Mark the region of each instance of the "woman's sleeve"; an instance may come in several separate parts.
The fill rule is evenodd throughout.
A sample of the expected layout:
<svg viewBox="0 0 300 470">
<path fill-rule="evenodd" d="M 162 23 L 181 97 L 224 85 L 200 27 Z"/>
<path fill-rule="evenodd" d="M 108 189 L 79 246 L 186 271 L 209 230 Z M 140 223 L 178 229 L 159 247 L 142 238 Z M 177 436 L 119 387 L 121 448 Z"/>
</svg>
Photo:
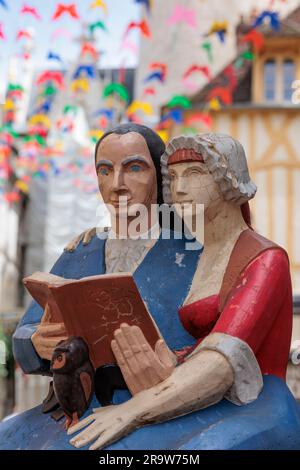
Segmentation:
<svg viewBox="0 0 300 470">
<path fill-rule="evenodd" d="M 230 401 L 238 405 L 249 403 L 257 398 L 263 386 L 262 374 L 255 355 L 270 330 L 285 299 L 287 291 L 290 287 L 289 261 L 284 251 L 280 249 L 271 249 L 264 252 L 254 259 L 240 275 L 236 284 L 232 290 L 221 314 L 211 333 L 197 346 L 193 353 L 205 349 L 217 351 L 227 358 L 234 372 L 234 383 L 225 396 Z"/>
<path fill-rule="evenodd" d="M 254 353 L 258 351 L 270 329 L 281 307 L 291 283 L 288 258 L 285 252 L 281 249 L 268 249 L 252 261 L 239 277 L 235 286 L 231 292 L 223 310 L 212 332 L 224 333 L 240 339 L 248 344 Z"/>
</svg>

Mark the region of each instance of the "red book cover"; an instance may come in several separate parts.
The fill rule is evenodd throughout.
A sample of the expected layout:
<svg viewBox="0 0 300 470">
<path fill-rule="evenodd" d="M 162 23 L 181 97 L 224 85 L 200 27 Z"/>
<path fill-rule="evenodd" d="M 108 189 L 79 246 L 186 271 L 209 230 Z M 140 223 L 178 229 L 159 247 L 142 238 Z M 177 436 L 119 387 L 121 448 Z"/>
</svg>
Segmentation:
<svg viewBox="0 0 300 470">
<path fill-rule="evenodd" d="M 81 336 L 89 346 L 91 360 L 95 368 L 103 365 L 117 363 L 110 347 L 114 332 L 122 323 L 140 326 L 149 344 L 154 348 L 156 342 L 159 338 L 159 332 L 140 295 L 131 273 L 110 274 L 88 277 L 78 280 L 71 280 L 49 275 L 38 273 L 24 280 L 26 287 L 38 303 L 44 308 L 48 298 L 51 315 L 51 320 L 62 318 L 69 336 Z M 40 275 L 42 274 L 42 279 L 38 280 Z"/>
</svg>

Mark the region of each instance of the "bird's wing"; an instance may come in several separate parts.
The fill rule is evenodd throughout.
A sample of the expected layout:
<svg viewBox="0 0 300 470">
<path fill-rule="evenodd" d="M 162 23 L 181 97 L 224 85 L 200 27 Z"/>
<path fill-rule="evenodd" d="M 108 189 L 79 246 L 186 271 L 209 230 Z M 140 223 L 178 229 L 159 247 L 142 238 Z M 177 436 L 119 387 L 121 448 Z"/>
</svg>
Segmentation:
<svg viewBox="0 0 300 470">
<path fill-rule="evenodd" d="M 90 376 L 86 371 L 85 373 L 84 371 L 80 373 L 80 380 L 82 387 L 84 391 L 85 397 L 87 402 L 89 401 L 92 390 L 92 381 Z"/>
</svg>

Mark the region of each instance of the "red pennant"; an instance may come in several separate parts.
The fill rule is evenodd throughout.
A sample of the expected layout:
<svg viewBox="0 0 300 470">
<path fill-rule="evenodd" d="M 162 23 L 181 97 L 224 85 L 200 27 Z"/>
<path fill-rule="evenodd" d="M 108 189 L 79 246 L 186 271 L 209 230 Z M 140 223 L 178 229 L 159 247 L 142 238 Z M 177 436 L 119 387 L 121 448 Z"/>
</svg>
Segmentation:
<svg viewBox="0 0 300 470">
<path fill-rule="evenodd" d="M 52 20 L 56 20 L 62 16 L 63 14 L 67 14 L 71 16 L 72 18 L 76 19 L 80 19 L 79 15 L 77 11 L 77 8 L 75 4 L 71 4 L 67 5 L 63 4 L 57 4 L 55 12 L 52 18 Z"/>
</svg>

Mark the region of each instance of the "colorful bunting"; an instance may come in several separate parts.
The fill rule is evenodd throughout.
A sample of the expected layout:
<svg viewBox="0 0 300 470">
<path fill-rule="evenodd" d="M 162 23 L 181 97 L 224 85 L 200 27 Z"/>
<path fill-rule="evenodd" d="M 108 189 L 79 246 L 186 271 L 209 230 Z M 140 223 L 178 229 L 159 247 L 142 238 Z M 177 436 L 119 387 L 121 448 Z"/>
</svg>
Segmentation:
<svg viewBox="0 0 300 470">
<path fill-rule="evenodd" d="M 145 21 L 147 20 L 144 20 L 140 22 L 131 22 L 128 26 L 127 28 L 124 36 L 126 37 L 129 32 L 134 29 L 139 29 L 144 37 L 150 38 L 151 36 L 151 32 L 148 23 Z"/>
<path fill-rule="evenodd" d="M 165 79 L 163 73 L 159 71 L 149 74 L 146 78 L 145 77 L 144 83 L 149 83 L 150 81 L 157 80 L 163 83 Z"/>
<path fill-rule="evenodd" d="M 262 33 L 253 29 L 242 38 L 241 41 L 243 43 L 248 43 L 252 46 L 253 50 L 259 52 L 264 46 L 265 41 L 264 36 Z"/>
<path fill-rule="evenodd" d="M 203 43 L 201 47 L 207 52 L 208 61 L 211 63 L 213 62 L 212 45 L 212 43 L 208 41 L 207 41 Z"/>
<path fill-rule="evenodd" d="M 153 109 L 150 103 L 146 102 L 138 101 L 139 100 L 134 100 L 130 106 L 127 109 L 126 113 L 129 115 L 135 114 L 138 111 L 142 111 L 146 114 L 148 115 L 152 115 L 153 113 Z"/>
<path fill-rule="evenodd" d="M 272 29 L 276 30 L 274 31 L 279 31 L 280 29 L 280 23 L 279 16 L 278 12 L 276 12 L 265 10 L 258 16 L 254 22 L 252 28 L 256 28 L 260 26 L 265 23 L 266 18 L 267 19 Z"/>
<path fill-rule="evenodd" d="M 121 45 L 121 49 L 127 49 L 131 51 L 134 55 L 137 55 L 138 49 L 136 45 L 127 38 L 125 38 L 122 43 Z"/>
<path fill-rule="evenodd" d="M 3 39 L 4 41 L 5 37 L 5 36 L 2 23 L 0 23 L 0 39 Z"/>
<path fill-rule="evenodd" d="M 152 87 L 147 87 L 149 88 L 145 88 L 143 92 L 144 96 L 145 95 L 155 96 L 156 94 L 156 92 L 154 88 Z"/>
<path fill-rule="evenodd" d="M 46 116 L 42 114 L 38 114 L 34 115 L 29 119 L 28 124 L 31 126 L 33 126 L 37 124 L 41 124 L 45 126 L 46 128 L 50 129 L 51 127 L 51 123 L 50 119 Z"/>
<path fill-rule="evenodd" d="M 230 89 L 226 87 L 215 87 L 208 95 L 207 99 L 210 100 L 218 98 L 219 101 L 221 99 L 224 104 L 227 105 L 232 104 L 232 93 Z"/>
<path fill-rule="evenodd" d="M 189 77 L 196 72 L 199 72 L 205 76 L 206 79 L 210 81 L 211 80 L 211 76 L 210 69 L 206 66 L 199 66 L 194 64 L 188 68 L 184 74 L 183 78 L 185 79 Z"/>
<path fill-rule="evenodd" d="M 75 80 L 81 77 L 83 74 L 92 79 L 96 77 L 96 71 L 94 66 L 90 65 L 80 65 L 82 66 L 78 66 L 73 76 L 73 80 L 74 78 Z"/>
<path fill-rule="evenodd" d="M 71 84 L 71 88 L 72 92 L 76 92 L 80 91 L 87 92 L 89 91 L 89 84 L 88 80 L 83 78 L 81 78 L 74 80 Z"/>
<path fill-rule="evenodd" d="M 107 97 L 113 95 L 113 94 L 117 94 L 121 100 L 125 101 L 129 101 L 129 95 L 127 90 L 125 86 L 121 84 L 113 82 L 105 87 L 103 91 L 103 97 Z"/>
<path fill-rule="evenodd" d="M 16 36 L 16 39 L 19 40 L 23 38 L 30 39 L 32 38 L 32 34 L 29 31 L 25 30 L 19 30 Z"/>
<path fill-rule="evenodd" d="M 217 34 L 218 38 L 219 38 L 221 43 L 224 43 L 225 41 L 225 36 L 228 31 L 228 21 L 214 21 L 212 24 L 210 29 L 208 33 L 207 32 L 207 36 L 209 36 L 213 34 Z"/>
<path fill-rule="evenodd" d="M 22 8 L 20 13 L 23 14 L 29 14 L 33 16 L 38 20 L 41 20 L 41 17 L 36 8 L 29 6 L 25 4 L 24 4 Z"/>
<path fill-rule="evenodd" d="M 40 74 L 37 79 L 36 82 L 38 85 L 42 84 L 46 82 L 50 82 L 51 81 L 57 84 L 58 88 L 62 89 L 64 86 L 64 78 L 62 73 L 60 72 L 51 71 L 47 71 Z"/>
<path fill-rule="evenodd" d="M 47 56 L 48 61 L 49 60 L 53 60 L 63 63 L 63 61 L 60 56 L 60 55 L 57 54 L 50 51 Z"/>
<path fill-rule="evenodd" d="M 56 92 L 57 94 L 57 88 L 52 85 L 48 85 L 44 90 L 41 95 L 42 97 L 49 96 L 53 96 Z"/>
<path fill-rule="evenodd" d="M 57 39 L 59 37 L 65 37 L 67 39 L 71 39 L 72 37 L 71 33 L 65 28 L 57 28 L 53 33 L 51 37 L 53 39 Z"/>
<path fill-rule="evenodd" d="M 106 32 L 108 31 L 103 21 L 98 21 L 89 25 L 89 29 L 93 34 L 96 29 L 100 29 Z"/>
<path fill-rule="evenodd" d="M 60 18 L 63 14 L 67 14 L 72 18 L 78 20 L 80 19 L 79 15 L 77 11 L 77 7 L 76 4 L 72 3 L 74 4 L 67 4 L 69 5 L 63 4 L 58 4 L 52 18 L 53 22 L 54 21 Z"/>
<path fill-rule="evenodd" d="M 78 109 L 76 105 L 65 105 L 63 109 L 63 114 L 66 114 L 72 112 L 74 114 L 76 114 Z"/>
<path fill-rule="evenodd" d="M 135 3 L 137 3 L 145 5 L 146 8 L 148 12 L 150 12 L 152 4 L 152 0 L 135 0 Z"/>
<path fill-rule="evenodd" d="M 175 5 L 174 9 L 172 14 L 167 21 L 167 24 L 171 25 L 175 25 L 179 23 L 185 23 L 192 28 L 196 28 L 197 27 L 196 18 L 196 11 L 191 9 L 186 8 L 181 5 Z"/>
<path fill-rule="evenodd" d="M 166 121 L 170 120 L 176 123 L 177 124 L 182 124 L 183 122 L 183 110 L 178 108 L 176 109 L 171 110 L 162 117 L 161 122 L 162 123 Z"/>
<path fill-rule="evenodd" d="M 206 127 L 211 128 L 212 126 L 213 121 L 211 115 L 207 113 L 197 112 L 187 118 L 186 122 L 187 126 L 193 126 L 196 122 L 200 122 L 204 124 Z"/>
<path fill-rule="evenodd" d="M 96 117 L 101 115 L 105 116 L 108 120 L 112 120 L 113 119 L 114 111 L 112 109 L 108 108 L 101 108 L 99 109 L 93 113 L 93 116 Z"/>
<path fill-rule="evenodd" d="M 94 0 L 92 4 L 90 6 L 91 9 L 94 9 L 98 7 L 103 9 L 103 10 L 106 15 L 108 14 L 108 10 L 107 5 L 104 1 L 105 0 Z"/>
<path fill-rule="evenodd" d="M 81 55 L 84 56 L 87 54 L 91 55 L 95 61 L 98 57 L 98 53 L 95 47 L 90 43 L 84 43 L 81 49 Z"/>
<path fill-rule="evenodd" d="M 186 96 L 180 95 L 174 95 L 170 101 L 168 102 L 166 106 L 170 108 L 173 107 L 180 107 L 184 109 L 189 109 L 191 106 L 191 102 Z"/>
</svg>

